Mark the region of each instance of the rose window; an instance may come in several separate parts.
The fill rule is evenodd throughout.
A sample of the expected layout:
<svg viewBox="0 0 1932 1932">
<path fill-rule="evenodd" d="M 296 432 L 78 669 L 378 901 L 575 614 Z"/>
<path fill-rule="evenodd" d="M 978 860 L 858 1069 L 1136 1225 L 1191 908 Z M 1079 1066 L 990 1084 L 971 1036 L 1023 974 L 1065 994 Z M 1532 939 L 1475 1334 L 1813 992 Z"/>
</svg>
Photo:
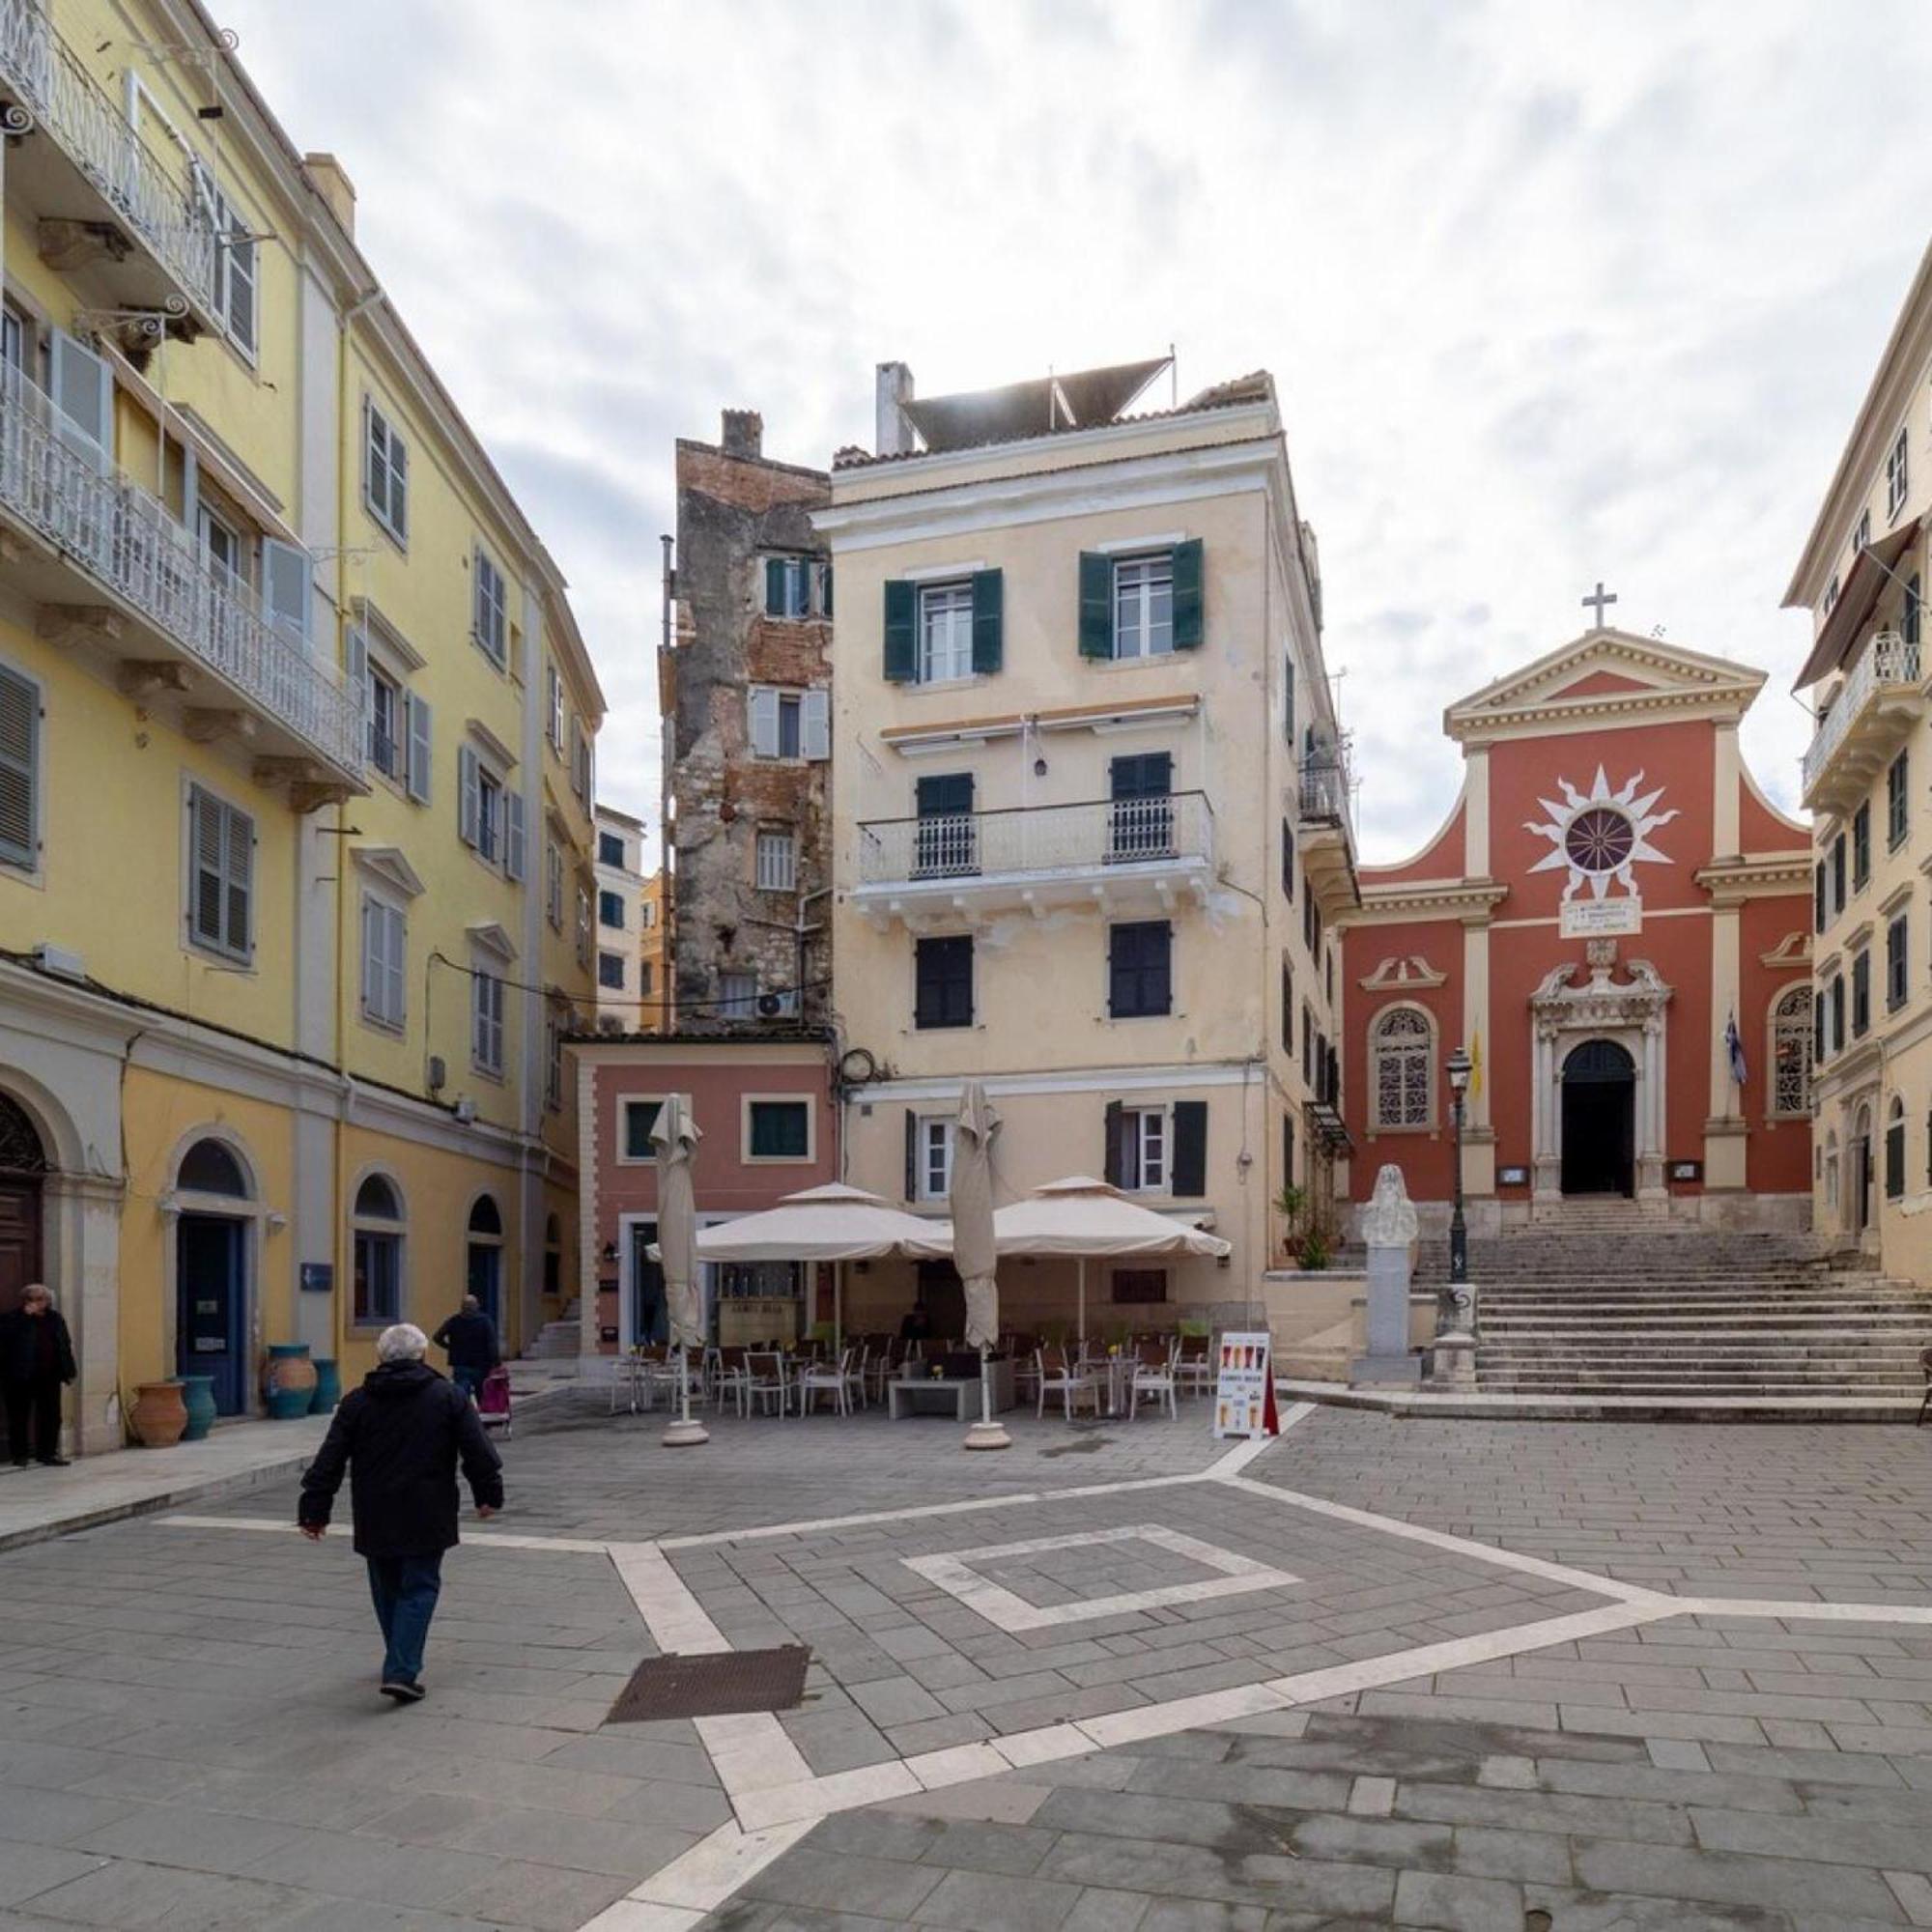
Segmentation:
<svg viewBox="0 0 1932 1932">
<path fill-rule="evenodd" d="M 1635 831 L 1628 817 L 1618 810 L 1595 806 L 1576 815 L 1565 834 L 1565 852 L 1570 864 L 1577 870 L 1592 875 L 1611 874 L 1630 861 L 1636 842 Z"/>
</svg>

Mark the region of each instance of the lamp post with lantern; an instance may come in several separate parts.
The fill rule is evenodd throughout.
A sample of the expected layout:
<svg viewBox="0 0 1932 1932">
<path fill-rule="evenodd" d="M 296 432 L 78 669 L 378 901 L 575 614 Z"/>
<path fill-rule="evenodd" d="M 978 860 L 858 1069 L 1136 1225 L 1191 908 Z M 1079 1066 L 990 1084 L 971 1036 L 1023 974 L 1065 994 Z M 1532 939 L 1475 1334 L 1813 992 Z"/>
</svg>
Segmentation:
<svg viewBox="0 0 1932 1932">
<path fill-rule="evenodd" d="M 1452 1095 L 1454 1143 L 1453 1204 L 1449 1232 L 1450 1249 L 1450 1283 L 1461 1285 L 1468 1280 L 1467 1235 L 1463 1205 L 1463 1153 L 1465 1097 L 1473 1065 L 1467 1052 L 1459 1045 L 1447 1058 L 1446 1072 Z"/>
</svg>

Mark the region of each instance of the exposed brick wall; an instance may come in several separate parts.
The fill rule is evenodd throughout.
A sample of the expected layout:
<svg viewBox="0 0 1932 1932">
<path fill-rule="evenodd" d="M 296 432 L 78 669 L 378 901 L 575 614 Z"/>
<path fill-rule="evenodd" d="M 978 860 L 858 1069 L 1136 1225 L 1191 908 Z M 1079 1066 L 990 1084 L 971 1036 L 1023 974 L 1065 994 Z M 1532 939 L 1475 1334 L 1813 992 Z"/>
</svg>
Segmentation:
<svg viewBox="0 0 1932 1932">
<path fill-rule="evenodd" d="M 810 512 L 829 500 L 829 479 L 822 473 L 681 439 L 676 447 L 677 519 L 675 645 L 661 672 L 674 814 L 673 970 L 681 1032 L 737 1031 L 747 1023 L 724 1020 L 715 1010 L 721 973 L 751 973 L 762 991 L 830 980 L 829 905 L 822 899 L 806 908 L 808 920 L 829 928 L 801 945 L 792 930 L 801 896 L 830 886 L 829 762 L 778 761 L 751 756 L 747 691 L 753 683 L 801 690 L 830 687 L 830 619 L 774 620 L 764 614 L 763 556 L 771 553 L 828 554 L 810 525 Z M 755 840 L 760 826 L 794 830 L 798 853 L 796 896 L 755 888 Z M 826 988 L 804 994 L 801 1014 L 781 1024 L 821 1023 L 830 1002 Z M 727 412 L 735 447 L 744 447 L 748 415 Z"/>
</svg>

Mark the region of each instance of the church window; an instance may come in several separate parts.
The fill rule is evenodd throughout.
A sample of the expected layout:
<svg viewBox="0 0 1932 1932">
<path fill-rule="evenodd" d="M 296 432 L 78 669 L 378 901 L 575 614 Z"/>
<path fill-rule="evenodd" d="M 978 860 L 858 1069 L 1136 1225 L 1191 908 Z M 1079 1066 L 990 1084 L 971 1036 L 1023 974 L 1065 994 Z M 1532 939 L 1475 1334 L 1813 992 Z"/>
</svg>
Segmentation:
<svg viewBox="0 0 1932 1932">
<path fill-rule="evenodd" d="M 1414 1007 L 1390 1008 L 1377 1019 L 1373 1030 L 1371 1051 L 1375 1118 L 1377 1128 L 1411 1128 L 1431 1125 L 1434 1031 L 1429 1015 Z"/>
<path fill-rule="evenodd" d="M 1906 1003 L 1908 989 L 1907 973 L 1908 915 L 1902 912 L 1889 922 L 1887 931 L 1887 1012 L 1896 1011 Z"/>
<path fill-rule="evenodd" d="M 1773 1006 L 1771 1061 L 1773 1071 L 1772 1113 L 1776 1118 L 1797 1118 L 1808 1115 L 1814 1041 L 1812 1013 L 1813 998 L 1809 985 L 1797 985 L 1784 990 Z"/>
<path fill-rule="evenodd" d="M 1870 952 L 1862 949 L 1853 958 L 1851 976 L 1851 1032 L 1854 1038 L 1860 1037 L 1869 1031 L 1871 1020 Z"/>
<path fill-rule="evenodd" d="M 1860 805 L 1852 818 L 1852 885 L 1854 893 L 1862 889 L 1870 879 L 1870 831 L 1871 817 L 1869 800 Z"/>
<path fill-rule="evenodd" d="M 1901 1199 L 1905 1190 L 1905 1151 L 1906 1127 L 1902 1101 L 1895 1094 L 1890 1102 L 1885 1137 L 1885 1189 L 1888 1200 Z"/>
<path fill-rule="evenodd" d="M 1901 751 L 1889 767 L 1887 781 L 1888 829 L 1889 848 L 1896 848 L 1907 837 L 1909 813 L 1909 795 L 1908 791 L 1909 753 Z"/>
<path fill-rule="evenodd" d="M 1579 813 L 1570 822 L 1565 837 L 1565 852 L 1573 868 L 1592 875 L 1612 874 L 1630 861 L 1637 839 L 1631 818 L 1613 808 L 1598 805 Z"/>
</svg>

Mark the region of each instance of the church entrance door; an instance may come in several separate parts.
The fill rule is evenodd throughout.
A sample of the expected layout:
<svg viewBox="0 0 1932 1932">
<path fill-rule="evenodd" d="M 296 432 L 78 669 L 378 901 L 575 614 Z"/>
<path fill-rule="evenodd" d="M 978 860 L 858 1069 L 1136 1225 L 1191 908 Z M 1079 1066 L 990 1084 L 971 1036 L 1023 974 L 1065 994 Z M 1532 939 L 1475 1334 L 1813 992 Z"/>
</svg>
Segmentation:
<svg viewBox="0 0 1932 1932">
<path fill-rule="evenodd" d="M 1634 1067 L 1629 1052 L 1612 1041 L 1594 1038 L 1575 1048 L 1563 1064 L 1561 1087 L 1561 1182 L 1564 1195 L 1633 1195 L 1634 1179 Z"/>
</svg>

